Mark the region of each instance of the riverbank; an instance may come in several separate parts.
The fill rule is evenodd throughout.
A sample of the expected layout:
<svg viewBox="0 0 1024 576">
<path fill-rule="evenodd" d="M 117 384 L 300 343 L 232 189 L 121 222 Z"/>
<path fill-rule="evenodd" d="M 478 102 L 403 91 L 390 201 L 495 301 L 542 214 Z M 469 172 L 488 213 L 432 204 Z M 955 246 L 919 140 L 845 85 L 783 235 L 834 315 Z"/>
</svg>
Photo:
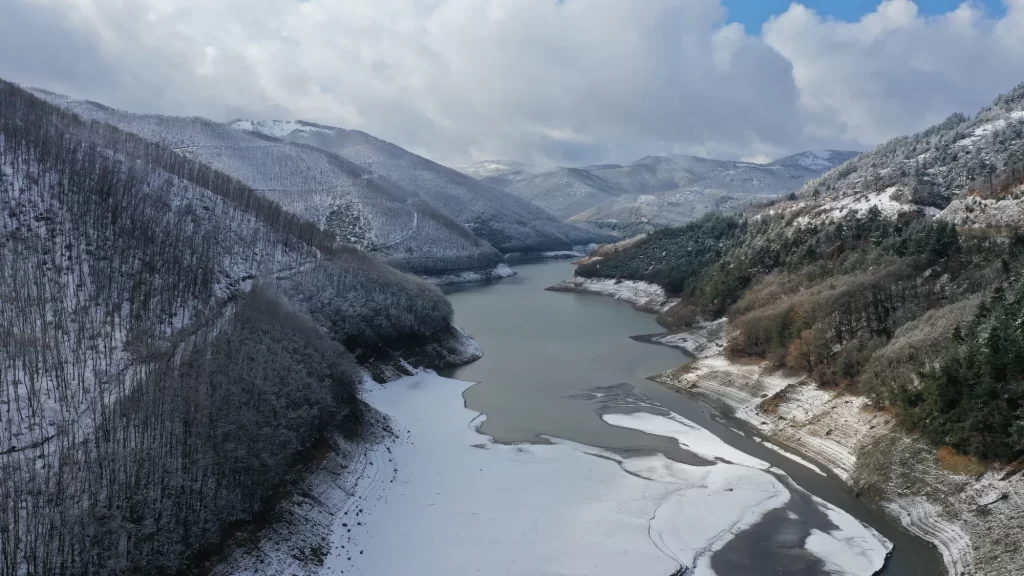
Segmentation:
<svg viewBox="0 0 1024 576">
<path fill-rule="evenodd" d="M 713 555 L 772 513 L 791 516 L 801 512 L 800 503 L 809 503 L 823 518 L 787 552 L 790 561 L 851 575 L 869 576 L 882 566 L 892 545 L 883 537 L 835 507 L 808 495 L 770 464 L 739 451 L 679 415 L 631 411 L 605 414 L 602 419 L 615 428 L 636 430 L 671 439 L 704 459 L 702 464 L 683 464 L 656 453 L 627 456 L 550 437 L 547 444 L 498 444 L 476 430 L 484 416 L 463 406 L 463 394 L 472 384 L 424 372 L 383 385 L 366 380 L 366 399 L 374 407 L 379 435 L 359 444 L 341 444 L 285 510 L 282 520 L 265 533 L 254 548 L 219 567 L 215 574 L 407 574 L 442 575 L 496 572 L 525 576 L 539 574 L 712 574 Z"/>
<path fill-rule="evenodd" d="M 423 275 L 419 277 L 432 284 L 439 286 L 444 286 L 498 280 L 515 276 L 516 272 L 503 262 L 494 267 L 480 270 L 470 270 L 445 274 Z"/>
<path fill-rule="evenodd" d="M 657 285 L 643 281 L 602 279 L 572 277 L 548 287 L 547 290 L 553 291 L 602 294 L 632 304 L 635 309 L 647 312 L 658 313 L 664 312 L 677 303 L 678 299 L 668 297 L 663 288 Z"/>
<path fill-rule="evenodd" d="M 766 363 L 736 363 L 724 356 L 725 328 L 720 324 L 653 338 L 654 342 L 677 346 L 691 353 L 697 360 L 653 377 L 658 383 L 696 395 L 752 428 L 772 442 L 783 446 L 782 453 L 794 450 L 833 473 L 865 499 L 881 507 L 910 532 L 932 543 L 939 550 L 949 576 L 976 574 L 1005 576 L 1017 574 L 1024 563 L 1024 534 L 1020 525 L 1024 515 L 1024 477 L 1003 469 L 991 469 L 980 477 L 958 475 L 941 468 L 935 450 L 897 427 L 891 416 L 872 408 L 866 398 L 822 390 L 806 377 L 778 372 Z"/>
<path fill-rule="evenodd" d="M 677 335 L 654 347 L 628 338 L 659 330 L 653 316 L 606 298 L 543 291 L 571 274 L 572 266 L 564 262 L 522 266 L 516 278 L 449 291 L 458 322 L 489 352 L 480 360 L 447 373 L 455 380 L 416 376 L 383 386 L 368 382 L 366 400 L 393 417 L 394 441 L 371 449 L 374 465 L 351 465 L 351 474 L 373 482 L 354 484 L 335 475 L 311 487 L 297 514 L 284 516 L 299 533 L 295 548 L 268 546 L 254 536 L 248 561 L 225 573 L 268 574 L 486 573 L 636 573 L 669 574 L 681 567 L 747 576 L 875 574 L 891 542 L 894 547 L 881 573 L 890 576 L 933 576 L 941 572 L 940 559 L 921 538 L 912 537 L 855 498 L 836 477 L 825 476 L 759 442 L 692 396 L 677 393 L 647 377 L 678 365 L 681 355 L 668 344 L 714 345 L 713 328 L 700 338 Z M 318 541 L 302 530 L 324 530 L 324 517 L 332 518 L 332 537 Z M 292 569 L 295 556 L 309 563 L 305 569 Z M 324 502 L 335 507 L 331 515 L 320 516 Z M 456 548 L 473 554 L 451 554 Z"/>
</svg>

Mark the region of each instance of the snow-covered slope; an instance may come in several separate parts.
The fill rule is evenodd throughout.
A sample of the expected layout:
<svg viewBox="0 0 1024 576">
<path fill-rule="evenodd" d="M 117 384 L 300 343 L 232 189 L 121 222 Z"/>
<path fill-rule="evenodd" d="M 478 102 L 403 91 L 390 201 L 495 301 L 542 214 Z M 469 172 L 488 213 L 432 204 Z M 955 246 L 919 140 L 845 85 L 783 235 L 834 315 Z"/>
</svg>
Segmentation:
<svg viewBox="0 0 1024 576">
<path fill-rule="evenodd" d="M 998 97 L 992 105 L 980 111 L 972 118 L 960 113 L 953 114 L 944 121 L 914 135 L 897 137 L 806 184 L 801 193 L 803 197 L 833 200 L 855 195 L 878 193 L 887 190 L 900 190 L 893 200 L 909 207 L 933 207 L 941 210 L 957 197 L 964 197 L 969 194 L 986 198 L 1002 198 L 1015 195 L 1014 187 L 1019 186 L 1024 165 L 1024 88 L 1024 83 L 1008 93 Z M 959 222 L 969 221 L 974 225 L 983 225 L 985 218 L 965 218 L 962 213 L 972 211 L 969 205 L 955 208 L 950 217 Z M 999 210 L 993 210 L 997 220 L 1003 218 Z"/>
<path fill-rule="evenodd" d="M 514 175 L 536 173 L 531 167 L 523 163 L 514 161 L 488 160 L 469 165 L 456 168 L 460 171 L 475 178 L 482 179 L 494 177 L 514 177 Z"/>
<path fill-rule="evenodd" d="M 208 548 L 267 508 L 313 441 L 358 408 L 358 361 L 341 343 L 350 344 L 368 365 L 367 349 L 393 349 L 418 364 L 423 352 L 435 354 L 442 365 L 472 360 L 481 354 L 469 338 L 451 326 L 452 307 L 436 288 L 345 245 L 224 173 L 164 146 L 104 123 L 87 122 L 0 79 L 0 342 L 0 558 L 0 575 L 109 573 L 158 574 L 190 571 L 196 550 Z"/>
<path fill-rule="evenodd" d="M 602 165 L 579 168 L 562 168 L 537 174 L 532 174 L 509 163 L 490 162 L 463 168 L 464 173 L 479 175 L 484 181 L 504 188 L 543 207 L 561 217 L 577 223 L 598 223 L 615 227 L 634 227 L 638 224 L 656 226 L 680 224 L 710 211 L 734 209 L 760 199 L 773 198 L 798 189 L 807 181 L 853 157 L 855 152 L 825 150 L 799 153 L 768 164 L 716 160 L 683 155 L 645 157 L 627 166 Z"/>
<path fill-rule="evenodd" d="M 410 189 L 362 166 L 319 148 L 282 141 L 272 137 L 199 118 L 136 114 L 115 110 L 93 102 L 74 100 L 37 89 L 36 94 L 87 119 L 108 123 L 124 130 L 161 143 L 236 178 L 290 211 L 317 224 L 333 233 L 339 240 L 381 255 L 390 264 L 411 272 L 437 273 L 496 266 L 502 255 L 415 188 Z M 271 134 L 319 132 L 323 129 L 300 123 L 235 123 L 242 127 L 257 127 Z"/>
<path fill-rule="evenodd" d="M 289 142 L 313 146 L 331 152 L 376 176 L 383 178 L 417 194 L 443 214 L 461 223 L 502 252 L 527 252 L 569 249 L 573 246 L 609 239 L 610 237 L 565 223 L 535 205 L 516 196 L 360 131 L 306 123 L 268 122 L 260 123 L 236 122 L 232 125 L 241 129 L 254 128 L 264 134 L 278 136 Z M 297 127 L 282 135 L 289 126 Z"/>
</svg>

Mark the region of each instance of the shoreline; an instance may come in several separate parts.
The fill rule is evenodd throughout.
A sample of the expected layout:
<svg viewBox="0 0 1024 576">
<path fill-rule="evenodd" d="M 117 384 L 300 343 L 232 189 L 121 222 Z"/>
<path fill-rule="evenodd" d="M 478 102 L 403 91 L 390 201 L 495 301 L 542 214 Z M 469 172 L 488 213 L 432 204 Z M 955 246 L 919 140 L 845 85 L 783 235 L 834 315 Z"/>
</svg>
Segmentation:
<svg viewBox="0 0 1024 576">
<path fill-rule="evenodd" d="M 612 297 L 618 300 L 629 303 L 637 310 L 654 313 L 660 313 L 672 307 L 679 300 L 667 296 L 663 288 L 654 284 L 641 281 L 582 278 L 573 277 L 550 286 L 545 290 L 552 291 L 599 294 Z"/>
<path fill-rule="evenodd" d="M 462 573 L 457 567 L 474 564 L 507 566 L 511 574 L 561 573 L 710 573 L 713 555 L 770 513 L 782 514 L 796 497 L 813 500 L 829 521 L 813 528 L 802 553 L 825 562 L 840 556 L 858 574 L 870 574 L 884 565 L 892 544 L 873 529 L 786 482 L 786 476 L 765 462 L 729 447 L 711 434 L 679 417 L 638 412 L 603 415 L 609 425 L 677 439 L 716 463 L 709 465 L 683 465 L 660 454 L 625 457 L 604 450 L 550 437 L 548 444 L 495 444 L 477 430 L 483 416 L 465 406 L 461 395 L 474 383 L 445 378 L 424 371 L 383 386 L 367 380 L 367 399 L 381 433 L 360 442 L 337 447 L 347 458 L 332 454 L 285 509 L 283 519 L 258 537 L 258 545 L 242 549 L 213 571 L 217 576 L 289 573 L 311 575 L 333 570 L 359 574 L 408 573 L 413 564 L 426 574 Z M 434 538 L 472 551 L 456 559 L 434 543 Z M 681 523 L 671 520 L 696 509 L 699 522 Z M 407 554 L 397 558 L 387 553 L 404 546 Z M 521 544 L 529 544 L 530 556 L 522 556 Z M 622 555 L 617 548 L 634 551 L 636 555 Z M 432 536 L 424 539 L 421 530 L 427 528 Z"/>
<path fill-rule="evenodd" d="M 898 427 L 890 415 L 871 408 L 867 398 L 822 390 L 805 375 L 787 375 L 763 362 L 746 364 L 729 361 L 724 352 L 727 327 L 723 319 L 689 329 L 634 337 L 637 341 L 678 348 L 695 359 L 649 378 L 670 389 L 691 395 L 720 412 L 724 416 L 766 439 L 764 445 L 800 463 L 821 466 L 852 490 L 855 496 L 881 511 L 896 525 L 929 543 L 939 554 L 948 576 L 965 576 L 978 573 L 994 576 L 1014 576 L 1024 561 L 1024 531 L 1016 525 L 1024 514 L 1024 475 L 996 467 L 977 478 L 957 475 L 940 468 L 934 449 Z M 612 280 L 595 283 L 573 277 L 550 289 L 606 295 L 631 302 L 639 311 L 662 312 L 610 293 L 603 287 Z"/>
</svg>

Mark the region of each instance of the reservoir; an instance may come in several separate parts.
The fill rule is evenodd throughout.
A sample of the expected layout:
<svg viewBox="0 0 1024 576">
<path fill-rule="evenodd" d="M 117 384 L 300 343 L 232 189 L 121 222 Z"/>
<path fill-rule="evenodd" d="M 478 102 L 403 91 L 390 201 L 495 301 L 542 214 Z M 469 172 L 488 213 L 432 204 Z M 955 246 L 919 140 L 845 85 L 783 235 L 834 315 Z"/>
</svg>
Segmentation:
<svg viewBox="0 0 1024 576">
<path fill-rule="evenodd" d="M 626 458 L 658 453 L 687 465 L 710 464 L 704 457 L 681 448 L 675 439 L 609 423 L 609 415 L 648 412 L 652 414 L 674 413 L 703 428 L 733 448 L 768 463 L 782 472 L 780 481 L 793 485 L 791 500 L 736 536 L 711 556 L 711 566 L 719 576 L 837 574 L 803 549 L 807 536 L 830 525 L 817 500 L 823 500 L 873 528 L 895 545 L 882 575 L 927 576 L 943 573 L 937 552 L 925 541 L 904 532 L 880 512 L 859 501 L 839 479 L 813 470 L 752 440 L 753 432 L 692 397 L 650 381 L 648 377 L 688 361 L 682 351 L 635 341 L 629 337 L 662 332 L 652 316 L 606 296 L 547 291 L 543 289 L 571 276 L 574 266 L 564 261 L 517 266 L 518 275 L 495 283 L 457 286 L 446 290 L 455 310 L 455 322 L 477 340 L 486 354 L 478 362 L 445 372 L 444 376 L 476 383 L 464 392 L 466 407 L 487 417 L 477 430 L 499 444 L 546 443 L 555 438 L 602 449 Z"/>
</svg>

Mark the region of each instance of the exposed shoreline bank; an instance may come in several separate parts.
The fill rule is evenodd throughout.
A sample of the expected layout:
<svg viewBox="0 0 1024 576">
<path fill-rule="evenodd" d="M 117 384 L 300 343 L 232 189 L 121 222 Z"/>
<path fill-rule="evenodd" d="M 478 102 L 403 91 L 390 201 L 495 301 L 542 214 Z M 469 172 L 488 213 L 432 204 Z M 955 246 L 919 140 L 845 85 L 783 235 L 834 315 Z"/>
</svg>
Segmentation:
<svg viewBox="0 0 1024 576">
<path fill-rule="evenodd" d="M 650 378 L 674 390 L 691 394 L 768 440 L 765 445 L 807 466 L 819 465 L 846 484 L 857 496 L 885 512 L 897 525 L 935 546 L 950 576 L 978 575 L 1011 576 L 1024 560 L 1021 529 L 1015 525 L 1024 514 L 1024 477 L 996 468 L 977 478 L 950 473 L 939 466 L 934 449 L 898 427 L 890 415 L 873 409 L 866 398 L 825 391 L 803 375 L 786 374 L 763 362 L 739 363 L 728 360 L 723 351 L 728 328 L 723 320 L 686 330 L 635 337 L 640 341 L 679 348 L 696 359 Z M 663 311 L 644 295 L 657 295 L 652 284 L 631 292 L 613 289 L 615 281 L 571 278 L 550 289 L 608 295 L 632 303 L 636 309 L 657 313 Z"/>
</svg>

